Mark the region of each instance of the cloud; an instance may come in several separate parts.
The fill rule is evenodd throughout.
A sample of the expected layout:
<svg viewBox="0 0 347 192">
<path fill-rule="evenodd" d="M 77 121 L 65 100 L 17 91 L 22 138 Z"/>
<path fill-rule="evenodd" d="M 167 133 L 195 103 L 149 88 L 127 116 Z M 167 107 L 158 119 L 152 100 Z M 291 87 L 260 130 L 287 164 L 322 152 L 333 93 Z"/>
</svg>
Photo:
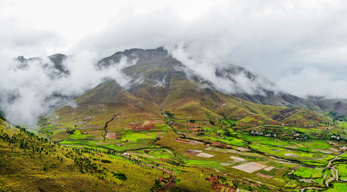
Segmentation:
<svg viewBox="0 0 347 192">
<path fill-rule="evenodd" d="M 29 126 L 35 128 L 39 117 L 46 114 L 58 106 L 65 104 L 75 105 L 73 99 L 88 90 L 98 85 L 106 79 L 113 79 L 125 88 L 131 79 L 120 71 L 125 67 L 132 65 L 134 63 L 127 63 L 127 59 L 121 59 L 119 63 L 110 67 L 106 70 L 97 70 L 95 65 L 96 61 L 94 54 L 89 52 L 82 52 L 78 55 L 72 56 L 63 63 L 64 67 L 71 73 L 67 76 L 56 76 L 52 78 L 52 74 L 57 74 L 58 72 L 54 65 L 48 58 L 44 57 L 40 60 L 36 60 L 28 61 L 28 67 L 19 67 L 24 65 L 14 59 L 1 61 L 6 65 L 1 65 L 0 78 L 0 82 L 5 82 L 0 85 L 0 104 L 1 108 L 5 113 L 7 119 L 16 124 Z"/>
<path fill-rule="evenodd" d="M 211 82 L 214 87 L 223 92 L 231 94 L 236 93 L 258 94 L 265 95 L 264 90 L 269 90 L 276 91 L 275 86 L 268 80 L 264 77 L 260 75 L 256 74 L 251 74 L 246 70 L 238 66 L 212 63 L 204 59 L 200 60 L 189 55 L 189 51 L 185 50 L 185 46 L 182 42 L 181 44 L 172 45 L 168 45 L 165 47 L 168 51 L 173 57 L 181 62 L 188 69 L 183 69 L 189 78 L 198 75 L 202 81 L 206 81 Z"/>
<path fill-rule="evenodd" d="M 336 79 L 347 82 L 347 78 L 344 74 L 347 63 L 346 49 L 347 39 L 345 35 L 347 31 L 347 5 L 342 1 L 286 1 L 274 1 L 240 1 L 230 1 L 217 4 L 201 12 L 199 16 L 192 19 L 186 19 L 175 9 L 169 7 L 139 14 L 132 10 L 123 12 L 109 22 L 103 30 L 88 36 L 88 41 L 83 39 L 77 47 L 88 47 L 101 56 L 106 56 L 117 50 L 121 50 L 134 47 L 143 48 L 153 48 L 165 45 L 184 43 L 186 52 L 190 57 L 203 63 L 212 63 L 217 67 L 226 67 L 232 64 L 244 67 L 249 70 L 265 76 L 273 82 L 282 82 L 289 78 L 287 71 L 301 71 L 308 67 L 325 71 L 332 82 Z M 330 97 L 341 97 L 340 90 L 330 90 L 329 95 L 324 92 L 315 91 L 315 94 Z M 293 92 L 286 84 L 280 84 L 282 90 L 301 95 L 300 91 L 304 93 L 305 89 Z M 300 76 L 302 82 L 307 81 L 304 77 Z M 332 85 L 326 84 L 327 88 Z"/>
<path fill-rule="evenodd" d="M 275 82 L 280 89 L 300 96 L 313 95 L 320 95 L 332 98 L 339 97 L 347 98 L 347 94 L 342 89 L 347 81 L 347 37 L 347 4 L 341 0 L 310 0 L 306 1 L 294 0 L 267 0 L 253 1 L 249 0 L 191 1 L 178 0 L 174 1 L 165 1 L 155 0 L 141 1 L 131 0 L 126 2 L 110 0 L 98 1 L 87 1 L 77 0 L 72 2 L 67 0 L 55 1 L 35 0 L 31 1 L 5 0 L 0 2 L 0 25 L 4 26 L 0 32 L 0 77 L 2 94 L 6 91 L 12 93 L 10 97 L 19 97 L 14 104 L 3 106 L 13 119 L 32 125 L 36 117 L 57 101 L 52 101 L 42 106 L 46 97 L 56 92 L 71 95 L 80 94 L 101 82 L 104 77 L 115 77 L 125 88 L 130 79 L 119 72 L 121 68 L 114 68 L 107 72 L 96 72 L 93 65 L 97 60 L 122 50 L 132 48 L 153 48 L 170 45 L 184 45 L 181 52 L 177 51 L 172 53 L 189 68 L 212 82 L 222 90 L 227 91 L 241 90 L 254 94 L 259 86 L 264 86 L 266 80 L 250 81 L 242 73 L 235 78 L 239 84 L 218 77 L 212 72 L 218 69 L 225 69 L 233 65 L 237 65 L 262 75 Z M 52 80 L 46 75 L 46 71 L 41 69 L 39 63 L 33 63 L 29 69 L 22 71 L 13 68 L 16 63 L 11 59 L 21 54 L 28 57 L 39 56 L 43 58 L 58 52 L 75 56 L 65 64 L 71 71 L 71 77 Z M 2 96 L 2 100 L 12 99 Z M 123 67 L 131 64 L 123 63 Z"/>
<path fill-rule="evenodd" d="M 336 79 L 330 76 L 330 74 L 324 71 L 319 70 L 318 68 L 307 67 L 295 73 L 289 72 L 287 73 L 285 78 L 281 79 L 277 83 L 278 87 L 285 87 L 287 91 L 292 93 L 298 96 L 304 97 L 311 96 L 318 96 L 322 95 L 328 98 L 346 98 L 347 94 L 346 86 L 347 88 L 347 81 Z"/>
</svg>

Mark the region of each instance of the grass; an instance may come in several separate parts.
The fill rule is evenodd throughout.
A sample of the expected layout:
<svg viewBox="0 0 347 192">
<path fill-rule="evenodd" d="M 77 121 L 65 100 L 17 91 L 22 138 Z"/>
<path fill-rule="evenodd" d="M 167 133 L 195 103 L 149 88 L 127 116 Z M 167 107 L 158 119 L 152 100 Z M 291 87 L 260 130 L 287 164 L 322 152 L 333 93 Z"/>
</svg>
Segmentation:
<svg viewBox="0 0 347 192">
<path fill-rule="evenodd" d="M 215 161 L 199 160 L 185 160 L 186 164 L 186 166 L 192 166 L 203 167 L 207 167 L 220 170 L 226 170 L 224 169 L 226 168 L 219 164 L 221 163 Z"/>
<path fill-rule="evenodd" d="M 172 159 L 174 157 L 173 153 L 169 153 L 167 150 L 163 149 L 151 149 L 149 153 L 148 154 L 155 157 L 162 159 Z"/>
<path fill-rule="evenodd" d="M 232 137 L 226 137 L 225 135 L 224 139 L 223 139 L 219 137 L 203 137 L 203 138 L 213 141 L 215 141 L 231 145 L 238 146 L 242 146 L 240 147 L 246 146 L 246 142 L 240 139 Z"/>
<path fill-rule="evenodd" d="M 82 135 L 80 131 L 78 130 L 74 131 L 74 134 L 70 135 L 70 138 L 76 140 L 86 139 L 88 136 L 89 135 Z"/>
<path fill-rule="evenodd" d="M 347 164 L 341 164 L 337 165 L 338 172 L 340 177 L 342 177 L 346 178 L 347 176 Z"/>
<path fill-rule="evenodd" d="M 121 142 L 122 141 L 130 141 L 135 142 L 140 139 L 155 139 L 156 136 L 154 132 L 150 133 L 128 133 L 122 136 Z"/>
<path fill-rule="evenodd" d="M 347 191 L 347 185 L 344 183 L 334 183 L 333 186 L 333 188 L 328 188 L 330 189 L 325 190 L 325 192 L 343 192 Z"/>
<path fill-rule="evenodd" d="M 296 169 L 294 173 L 294 175 L 298 176 L 299 177 L 306 178 L 310 178 L 314 179 L 317 178 L 321 178 L 323 175 L 323 168 L 311 168 L 305 167 L 301 167 L 297 169 Z"/>
</svg>

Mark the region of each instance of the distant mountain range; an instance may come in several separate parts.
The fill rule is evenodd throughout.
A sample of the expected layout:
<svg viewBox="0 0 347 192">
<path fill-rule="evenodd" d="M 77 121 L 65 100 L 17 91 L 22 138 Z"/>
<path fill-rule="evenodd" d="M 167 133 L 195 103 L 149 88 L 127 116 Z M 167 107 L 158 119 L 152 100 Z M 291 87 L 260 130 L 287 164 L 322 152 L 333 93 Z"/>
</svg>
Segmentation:
<svg viewBox="0 0 347 192">
<path fill-rule="evenodd" d="M 230 90 L 231 94 L 219 89 L 217 85 L 188 68 L 182 63 L 170 55 L 163 47 L 155 49 L 131 49 L 116 53 L 100 60 L 96 64 L 96 70 L 108 70 L 110 67 L 118 65 L 122 61 L 128 63 L 121 71 L 132 80 L 125 87 L 120 86 L 116 81 L 107 81 L 79 97 L 75 95 L 79 104 L 95 104 L 116 103 L 129 104 L 129 100 L 136 98 L 134 104 L 143 103 L 140 105 L 153 105 L 148 108 L 158 108 L 158 113 L 166 110 L 173 111 L 183 111 L 189 106 L 192 111 L 196 105 L 204 109 L 201 111 L 212 110 L 225 106 L 230 99 L 240 104 L 243 100 L 253 103 L 267 105 L 305 108 L 320 112 L 333 112 L 339 115 L 347 115 L 347 101 L 336 99 L 326 99 L 318 97 L 301 98 L 285 92 L 276 91 L 274 84 L 263 76 L 255 74 L 239 66 L 230 65 L 226 68 L 216 68 L 214 72 L 217 77 L 228 82 L 235 86 L 226 89 Z M 48 57 L 54 65 L 48 65 L 43 59 L 35 57 L 26 59 L 22 55 L 16 58 L 21 64 L 16 67 L 20 68 L 27 68 L 30 61 L 37 61 L 42 63 L 42 66 L 51 78 L 60 78 L 71 75 L 69 71 L 64 65 L 64 61 L 70 58 L 62 54 L 55 54 Z M 238 84 L 236 77 L 241 74 L 247 78 L 249 83 L 254 83 L 252 94 L 245 92 Z M 58 93 L 51 98 L 57 97 L 71 97 L 71 95 L 61 95 Z"/>
</svg>

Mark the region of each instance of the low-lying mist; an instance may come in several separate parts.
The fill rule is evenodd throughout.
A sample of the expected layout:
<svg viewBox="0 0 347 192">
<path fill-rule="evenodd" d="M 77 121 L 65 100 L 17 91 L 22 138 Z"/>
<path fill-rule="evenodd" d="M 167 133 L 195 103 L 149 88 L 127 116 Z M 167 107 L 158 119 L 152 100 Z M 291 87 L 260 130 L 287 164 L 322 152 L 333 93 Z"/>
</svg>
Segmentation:
<svg viewBox="0 0 347 192">
<path fill-rule="evenodd" d="M 233 65 L 227 62 L 215 62 L 212 60 L 206 59 L 203 57 L 197 57 L 189 51 L 189 47 L 187 48 L 184 43 L 179 43 L 181 44 L 169 45 L 165 47 L 172 56 L 186 66 L 190 70 L 185 70 L 187 76 L 198 75 L 204 80 L 211 82 L 215 88 L 222 92 L 230 94 L 240 93 L 244 93 L 252 95 L 258 94 L 262 95 L 266 94 L 262 90 L 270 90 L 276 92 L 277 90 L 274 84 L 264 77 L 258 74 L 252 74 L 252 76 L 249 76 L 250 72 L 248 70 L 238 66 Z"/>
<path fill-rule="evenodd" d="M 10 121 L 15 124 L 32 128 L 37 128 L 36 124 L 39 117 L 47 114 L 56 107 L 67 104 L 75 107 L 73 99 L 77 96 L 82 94 L 87 90 L 96 86 L 106 79 L 115 79 L 121 86 L 125 86 L 130 80 L 125 74 L 121 73 L 121 69 L 132 64 L 126 62 L 126 59 L 121 59 L 120 63 L 111 67 L 106 70 L 97 70 L 95 64 L 97 60 L 93 54 L 89 52 L 82 52 L 81 54 L 70 56 L 61 64 L 69 71 L 68 75 L 61 74 L 54 66 L 53 62 L 47 57 L 41 57 L 41 60 L 29 60 L 25 67 L 22 63 L 15 59 L 2 59 L 1 64 L 0 79 L 1 83 L 0 88 L 0 106 L 6 117 Z"/>
</svg>

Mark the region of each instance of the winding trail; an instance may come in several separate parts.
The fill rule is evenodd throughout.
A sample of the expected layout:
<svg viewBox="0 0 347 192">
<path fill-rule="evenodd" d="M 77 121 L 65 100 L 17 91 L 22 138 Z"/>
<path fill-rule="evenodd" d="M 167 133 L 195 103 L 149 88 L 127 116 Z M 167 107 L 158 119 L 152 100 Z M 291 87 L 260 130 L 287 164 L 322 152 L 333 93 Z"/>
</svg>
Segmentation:
<svg viewBox="0 0 347 192">
<path fill-rule="evenodd" d="M 346 153 L 344 152 L 345 153 L 341 153 L 334 157 L 334 158 L 330 160 L 326 167 L 327 169 L 331 169 L 332 175 L 332 177 L 326 180 L 325 183 L 326 187 L 329 188 L 329 183 L 335 180 L 337 181 L 339 180 L 339 176 L 338 171 L 335 167 L 336 166 L 331 167 L 331 166 L 333 162 L 334 161 L 340 156 Z"/>
<path fill-rule="evenodd" d="M 330 168 L 331 165 L 333 161 L 334 161 L 340 156 L 346 153 L 341 153 L 334 158 L 330 160 L 327 166 L 327 168 Z"/>
<path fill-rule="evenodd" d="M 170 176 L 170 182 L 169 182 L 160 189 L 159 188 L 158 192 L 165 192 L 166 191 L 174 185 L 175 183 L 176 176 L 175 176 L 170 173 L 168 173 Z"/>
<path fill-rule="evenodd" d="M 306 190 L 313 190 L 311 189 L 316 190 L 325 190 L 325 188 L 313 187 L 304 187 L 306 188 L 302 188 L 300 191 L 300 192 L 304 192 Z"/>
<path fill-rule="evenodd" d="M 337 182 L 339 179 L 338 170 L 334 167 L 332 167 L 332 170 L 334 170 L 336 174 L 335 178 Z"/>
<path fill-rule="evenodd" d="M 346 153 L 344 152 L 345 153 L 341 153 L 334 158 L 330 160 L 326 168 L 328 169 L 330 168 L 332 172 L 333 177 L 330 178 L 325 181 L 326 188 L 327 186 L 329 189 L 329 183 L 335 180 L 338 181 L 339 179 L 338 170 L 334 167 L 336 166 L 331 167 L 331 166 L 333 162 L 334 161 L 340 156 Z"/>
<path fill-rule="evenodd" d="M 103 136 L 104 139 L 102 140 L 105 141 L 106 137 L 106 136 L 108 132 L 107 128 L 109 123 L 113 121 L 115 118 L 121 115 L 121 113 L 117 113 L 119 114 L 115 114 L 110 120 L 106 122 L 104 128 L 105 134 Z"/>
</svg>

